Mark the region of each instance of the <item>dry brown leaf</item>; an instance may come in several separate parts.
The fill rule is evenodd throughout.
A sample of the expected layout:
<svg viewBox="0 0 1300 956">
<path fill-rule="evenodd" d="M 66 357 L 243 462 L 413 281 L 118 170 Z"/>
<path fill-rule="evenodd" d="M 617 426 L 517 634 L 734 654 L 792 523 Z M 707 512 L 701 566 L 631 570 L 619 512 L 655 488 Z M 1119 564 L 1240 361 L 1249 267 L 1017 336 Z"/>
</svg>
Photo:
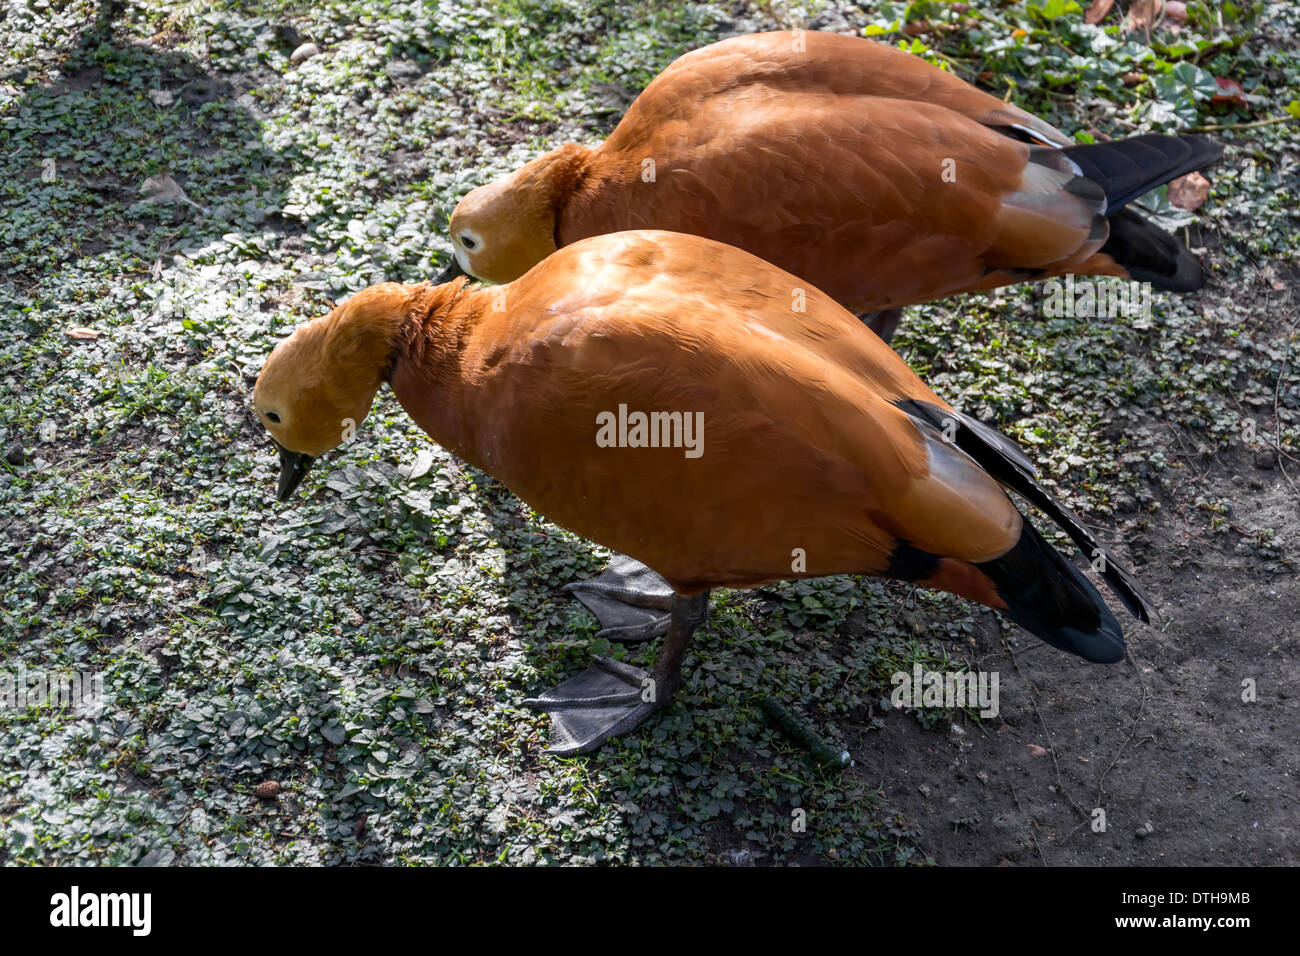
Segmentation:
<svg viewBox="0 0 1300 956">
<path fill-rule="evenodd" d="M 1134 0 L 1129 9 L 1129 13 L 1124 27 L 1125 31 L 1144 30 L 1149 30 L 1159 14 L 1161 7 L 1161 0 Z"/>
<path fill-rule="evenodd" d="M 201 206 L 190 199 L 172 176 L 166 173 L 161 173 L 146 178 L 139 188 L 138 193 L 144 197 L 141 202 L 147 203 L 181 201 L 202 210 Z"/>
<path fill-rule="evenodd" d="M 1192 172 L 1171 182 L 1169 186 L 1168 197 L 1171 204 L 1188 211 L 1195 211 L 1201 207 L 1207 199 L 1210 191 L 1210 182 L 1198 172 Z"/>
<path fill-rule="evenodd" d="M 146 178 L 138 189 L 139 193 L 146 198 L 141 201 L 148 202 L 169 201 L 175 199 L 188 200 L 183 190 L 170 175 L 163 173 Z"/>
<path fill-rule="evenodd" d="M 98 330 L 86 327 L 71 327 L 64 331 L 65 337 L 75 340 L 94 340 L 100 337 L 102 333 Z"/>
<path fill-rule="evenodd" d="M 1102 21 L 1114 6 L 1115 0 L 1093 0 L 1086 10 L 1084 17 L 1085 23 L 1094 25 Z"/>
</svg>

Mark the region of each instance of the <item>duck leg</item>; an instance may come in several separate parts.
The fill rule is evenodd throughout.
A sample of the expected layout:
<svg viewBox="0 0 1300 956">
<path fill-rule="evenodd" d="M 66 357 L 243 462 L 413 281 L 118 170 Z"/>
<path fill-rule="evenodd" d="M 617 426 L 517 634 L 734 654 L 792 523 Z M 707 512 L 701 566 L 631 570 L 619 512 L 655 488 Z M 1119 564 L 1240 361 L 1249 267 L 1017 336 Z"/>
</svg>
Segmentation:
<svg viewBox="0 0 1300 956">
<path fill-rule="evenodd" d="M 902 308 L 897 308 L 867 313 L 858 317 L 888 345 L 892 340 L 902 315 Z"/>
<path fill-rule="evenodd" d="M 653 668 L 649 671 L 611 659 L 597 656 L 587 670 L 537 697 L 524 700 L 524 706 L 550 713 L 552 720 L 550 752 L 560 756 L 571 756 L 593 752 L 610 739 L 638 727 L 656 712 L 664 708 L 680 686 L 682 662 L 693 633 L 707 615 L 709 592 L 690 596 L 673 595 L 666 640 Z"/>
<path fill-rule="evenodd" d="M 566 585 L 565 590 L 569 591 L 594 614 L 603 627 L 596 636 L 623 643 L 643 642 L 667 634 L 674 597 L 673 589 L 662 577 L 645 565 L 627 556 L 615 553 L 605 571 L 595 578 Z"/>
</svg>

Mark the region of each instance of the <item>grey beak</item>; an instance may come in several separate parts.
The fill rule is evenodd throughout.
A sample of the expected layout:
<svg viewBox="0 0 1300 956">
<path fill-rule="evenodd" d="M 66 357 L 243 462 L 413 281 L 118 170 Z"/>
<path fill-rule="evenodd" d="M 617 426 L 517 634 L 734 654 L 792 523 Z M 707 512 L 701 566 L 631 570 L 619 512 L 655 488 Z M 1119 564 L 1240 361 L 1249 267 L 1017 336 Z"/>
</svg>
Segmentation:
<svg viewBox="0 0 1300 956">
<path fill-rule="evenodd" d="M 287 501 L 298 487 L 314 461 L 314 457 L 291 451 L 272 439 L 279 452 L 280 462 L 280 473 L 277 488 L 277 499 L 281 502 Z"/>
<path fill-rule="evenodd" d="M 457 258 L 454 253 L 447 267 L 435 280 L 435 284 L 442 284 L 448 282 L 457 277 L 468 275 L 461 267 Z"/>
</svg>

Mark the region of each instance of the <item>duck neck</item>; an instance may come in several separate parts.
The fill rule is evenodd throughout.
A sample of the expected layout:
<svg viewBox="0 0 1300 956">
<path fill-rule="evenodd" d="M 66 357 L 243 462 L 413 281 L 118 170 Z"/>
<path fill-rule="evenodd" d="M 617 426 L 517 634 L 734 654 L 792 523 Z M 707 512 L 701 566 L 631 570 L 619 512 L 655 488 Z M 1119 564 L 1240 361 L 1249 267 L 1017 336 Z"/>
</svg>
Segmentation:
<svg viewBox="0 0 1300 956">
<path fill-rule="evenodd" d="M 473 465 L 480 465 L 468 413 L 478 387 L 471 357 L 473 338 L 493 290 L 467 290 L 467 279 L 458 279 L 444 285 L 419 287 L 412 295 L 406 320 L 399 332 L 387 376 L 395 394 L 405 410 L 431 438 Z"/>
<path fill-rule="evenodd" d="M 592 151 L 587 147 L 569 143 L 550 152 L 528 164 L 520 170 L 520 188 L 525 192 L 527 205 L 540 222 L 545 224 L 549 239 L 553 240 L 555 249 L 561 244 L 560 236 L 565 214 L 571 199 L 577 192 L 588 172 Z"/>
</svg>

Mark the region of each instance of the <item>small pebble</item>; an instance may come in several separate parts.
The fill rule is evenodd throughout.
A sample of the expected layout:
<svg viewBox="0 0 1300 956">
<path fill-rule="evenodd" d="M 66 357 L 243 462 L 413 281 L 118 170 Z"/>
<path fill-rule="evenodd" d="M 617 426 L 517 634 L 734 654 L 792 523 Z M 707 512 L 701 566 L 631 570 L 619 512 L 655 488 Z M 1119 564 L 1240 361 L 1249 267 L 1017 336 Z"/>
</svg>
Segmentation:
<svg viewBox="0 0 1300 956">
<path fill-rule="evenodd" d="M 319 54 L 321 50 L 316 44 L 308 42 L 300 45 L 293 51 L 290 57 L 290 63 L 296 65 L 301 63 Z"/>
</svg>

